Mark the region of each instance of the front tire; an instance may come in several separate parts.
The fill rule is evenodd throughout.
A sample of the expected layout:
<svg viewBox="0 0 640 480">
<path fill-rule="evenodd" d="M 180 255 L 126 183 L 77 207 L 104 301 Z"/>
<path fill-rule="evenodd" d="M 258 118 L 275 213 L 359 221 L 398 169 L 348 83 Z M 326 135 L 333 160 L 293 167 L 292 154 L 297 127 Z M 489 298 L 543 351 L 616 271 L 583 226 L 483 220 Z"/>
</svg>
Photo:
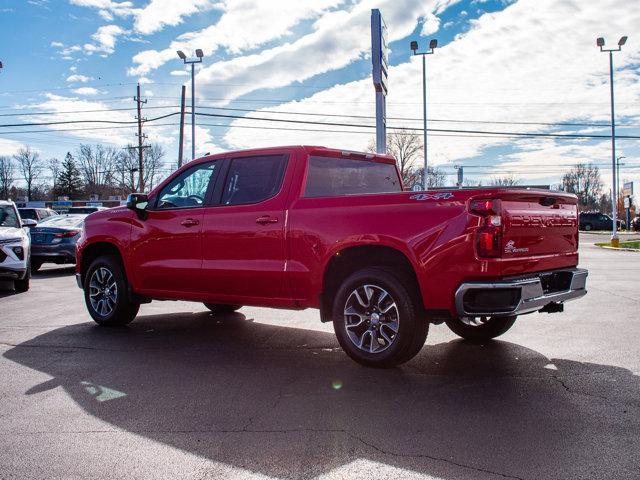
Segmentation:
<svg viewBox="0 0 640 480">
<path fill-rule="evenodd" d="M 207 307 L 212 313 L 217 314 L 229 314 L 233 313 L 243 307 L 240 305 L 217 304 L 209 303 L 204 303 L 205 307 Z"/>
<path fill-rule="evenodd" d="M 418 300 L 414 299 L 398 276 L 391 271 L 381 268 L 366 268 L 351 275 L 342 283 L 335 296 L 332 313 L 335 333 L 339 342 L 345 353 L 355 361 L 365 366 L 382 368 L 393 367 L 408 361 L 416 355 L 425 343 L 428 331 L 428 322 L 420 315 L 421 309 Z"/>
<path fill-rule="evenodd" d="M 87 308 L 94 321 L 100 325 L 111 326 L 128 324 L 134 319 L 138 312 L 140 304 L 132 300 L 124 270 L 119 258 L 112 255 L 98 257 L 90 266 L 85 276 L 84 283 L 84 295 Z"/>
<path fill-rule="evenodd" d="M 36 273 L 41 267 L 43 263 L 41 260 L 32 260 L 31 263 L 31 273 Z"/>
<path fill-rule="evenodd" d="M 584 230 L 587 231 L 591 231 L 592 229 L 592 228 L 591 224 L 585 224 L 584 226 Z"/>
<path fill-rule="evenodd" d="M 14 288 L 17 293 L 23 293 L 28 291 L 30 287 L 30 280 L 31 274 L 30 259 L 29 261 L 23 279 L 18 280 L 14 280 Z"/>
<path fill-rule="evenodd" d="M 500 317 L 487 317 L 471 318 L 467 317 L 463 318 L 451 318 L 446 321 L 448 327 L 459 336 L 473 342 L 481 342 L 490 340 L 499 336 L 505 333 L 512 327 L 518 316 L 502 316 Z"/>
</svg>

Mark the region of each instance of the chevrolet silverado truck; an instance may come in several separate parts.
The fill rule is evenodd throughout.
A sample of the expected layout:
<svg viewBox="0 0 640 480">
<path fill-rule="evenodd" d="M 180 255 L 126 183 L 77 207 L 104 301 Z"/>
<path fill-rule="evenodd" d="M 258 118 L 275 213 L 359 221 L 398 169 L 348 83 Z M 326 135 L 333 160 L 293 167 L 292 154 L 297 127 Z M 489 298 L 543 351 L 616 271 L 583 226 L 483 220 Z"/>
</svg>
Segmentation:
<svg viewBox="0 0 640 480">
<path fill-rule="evenodd" d="M 508 189 L 468 189 L 405 191 L 393 157 L 308 146 L 296 146 L 223 153 L 197 159 L 183 166 L 148 194 L 131 194 L 125 206 L 93 213 L 87 218 L 77 244 L 76 276 L 90 314 L 99 325 L 122 325 L 133 321 L 141 304 L 156 300 L 182 300 L 200 302 L 221 318 L 245 306 L 297 309 L 318 308 L 322 322 L 332 322 L 340 345 L 351 358 L 365 366 L 392 367 L 413 358 L 424 345 L 430 324 L 446 323 L 454 333 L 472 341 L 486 341 L 507 332 L 519 315 L 535 312 L 561 312 L 565 302 L 585 296 L 587 271 L 578 267 L 578 219 L 576 195 L 542 190 Z"/>
</svg>

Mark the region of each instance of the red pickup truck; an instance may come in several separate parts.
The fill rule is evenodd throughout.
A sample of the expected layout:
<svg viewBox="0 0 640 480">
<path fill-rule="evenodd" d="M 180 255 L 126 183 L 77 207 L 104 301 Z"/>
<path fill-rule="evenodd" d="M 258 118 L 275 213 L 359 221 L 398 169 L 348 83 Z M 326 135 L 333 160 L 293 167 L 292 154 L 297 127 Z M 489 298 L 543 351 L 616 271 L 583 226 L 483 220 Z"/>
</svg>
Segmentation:
<svg viewBox="0 0 640 480">
<path fill-rule="evenodd" d="M 505 333 L 521 313 L 562 311 L 564 302 L 584 296 L 587 271 L 578 267 L 578 232 L 576 195 L 540 190 L 508 189 L 464 189 L 405 192 L 393 157 L 306 146 L 294 146 L 225 153 L 196 159 L 181 168 L 148 194 L 131 194 L 126 206 L 94 213 L 87 218 L 77 245 L 76 277 L 93 320 L 102 325 L 120 325 L 132 322 L 141 304 L 153 299 L 199 301 L 216 314 L 226 314 L 246 305 L 291 309 L 319 308 L 321 321 L 332 321 L 339 342 L 348 355 L 364 365 L 384 367 L 400 364 L 414 357 L 424 345 L 430 323 L 446 323 L 458 336 L 481 342 Z"/>
</svg>

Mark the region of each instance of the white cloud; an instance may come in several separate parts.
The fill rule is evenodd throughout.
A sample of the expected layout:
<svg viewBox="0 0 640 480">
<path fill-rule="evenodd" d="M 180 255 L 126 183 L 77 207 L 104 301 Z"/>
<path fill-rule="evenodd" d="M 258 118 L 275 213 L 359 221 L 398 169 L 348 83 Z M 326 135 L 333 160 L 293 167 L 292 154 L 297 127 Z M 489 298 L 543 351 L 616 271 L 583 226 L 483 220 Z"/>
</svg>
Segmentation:
<svg viewBox="0 0 640 480">
<path fill-rule="evenodd" d="M 314 31 L 294 41 L 255 54 L 236 58 L 204 67 L 197 76 L 198 85 L 228 84 L 221 93 L 223 97 L 235 98 L 259 89 L 283 87 L 292 83 L 303 81 L 320 74 L 342 68 L 359 59 L 370 51 L 370 13 L 372 2 L 366 1 L 355 5 L 349 10 L 330 11 L 318 18 L 314 25 Z M 390 41 L 402 39 L 412 33 L 419 19 L 434 12 L 439 12 L 456 1 L 425 0 L 387 0 L 376 2 L 383 13 L 389 32 Z"/>
<path fill-rule="evenodd" d="M 135 31 L 144 35 L 151 34 L 163 29 L 166 25 L 173 26 L 183 23 L 183 17 L 215 8 L 222 8 L 222 4 L 218 2 L 210 0 L 151 0 L 148 5 L 136 12 L 136 18 L 134 26 Z"/>
<path fill-rule="evenodd" d="M 107 55 L 114 52 L 117 39 L 120 36 L 128 33 L 128 31 L 117 25 L 112 24 L 99 27 L 97 31 L 92 35 L 92 39 L 96 42 L 92 44 L 88 43 L 84 45 L 84 51 L 89 54 L 100 53 Z"/>
<path fill-rule="evenodd" d="M 101 17 L 108 20 L 112 20 L 114 15 L 116 16 L 125 17 L 133 14 L 135 10 L 131 1 L 126 1 L 118 2 L 110 0 L 69 0 L 71 4 L 79 6 L 99 9 L 99 13 Z"/>
<path fill-rule="evenodd" d="M 85 83 L 91 80 L 93 80 L 93 77 L 78 74 L 74 74 L 67 77 L 66 81 L 69 82 L 78 82 Z"/>
<path fill-rule="evenodd" d="M 595 38 L 603 33 L 611 44 L 640 23 L 640 9 L 630 9 L 623 0 L 610 0 L 597 4 L 563 0 L 540 3 L 533 0 L 522 0 L 503 11 L 484 15 L 473 22 L 470 30 L 428 58 L 428 116 L 433 119 L 452 119 L 469 121 L 546 122 L 605 122 L 609 121 L 608 60 L 595 46 Z M 284 86 L 354 60 L 348 51 L 369 49 L 364 33 L 368 31 L 368 18 L 354 16 L 359 25 L 334 19 L 339 31 L 360 32 L 354 39 L 348 34 L 340 37 L 340 45 L 330 42 L 331 34 L 318 35 L 313 43 L 304 37 L 297 42 L 296 48 L 284 46 L 256 55 L 217 64 L 216 82 L 223 84 L 242 80 L 252 86 L 230 87 L 222 94 L 216 89 L 216 96 L 235 97 L 258 88 Z M 544 139 L 478 138 L 471 136 L 444 137 L 434 132 L 429 135 L 429 162 L 452 165 L 486 153 L 488 163 L 502 163 L 527 169 L 527 176 L 542 178 L 550 176 L 542 166 L 588 161 L 604 164 L 610 160 L 608 141 L 575 141 Z M 238 126 L 268 126 L 280 129 L 274 131 L 231 128 L 224 139 L 233 149 L 267 145 L 311 143 L 351 149 L 363 149 L 374 134 L 299 132 L 282 130 L 283 124 L 238 120 L 232 123 Z M 367 78 L 319 92 L 305 99 L 267 108 L 274 110 L 374 116 L 374 95 L 371 80 Z M 420 58 L 413 59 L 390 69 L 389 117 L 410 117 L 418 120 L 407 122 L 389 120 L 389 125 L 421 128 L 422 107 L 420 91 L 422 78 Z M 629 123 L 640 124 L 637 106 L 640 101 L 640 71 L 635 67 L 640 61 L 640 42 L 629 42 L 616 57 L 616 113 Z M 533 132 L 549 131 L 547 126 L 431 122 L 428 128 Z M 390 5 L 384 9 L 390 35 L 408 35 L 412 28 L 408 21 L 405 30 L 397 28 L 404 23 L 395 19 Z M 626 153 L 638 150 L 638 142 L 618 140 L 618 148 Z M 488 147 L 500 147 L 510 153 L 501 158 L 492 157 Z M 201 95 L 207 97 L 205 71 L 198 78 Z M 361 120 L 317 117 L 313 120 L 357 123 Z M 558 48 L 541 48 L 540 39 L 557 44 Z M 333 127 L 295 125 L 299 128 L 337 130 Z M 598 129 L 597 133 L 608 135 L 607 129 Z M 271 114 L 256 112 L 254 116 L 267 116 Z M 628 128 L 625 133 L 640 133 Z M 361 127 L 344 130 L 366 130 Z"/>
<path fill-rule="evenodd" d="M 170 72 L 171 77 L 172 76 L 189 76 L 189 73 L 185 70 L 174 70 Z"/>
<path fill-rule="evenodd" d="M 312 19 L 329 9 L 341 3 L 342 0 L 300 0 L 294 1 L 278 0 L 254 2 L 247 0 L 228 0 L 224 6 L 224 12 L 217 23 L 199 31 L 182 34 L 164 50 L 149 50 L 141 52 L 133 57 L 134 66 L 127 72 L 132 76 L 144 74 L 158 68 L 169 61 L 177 61 L 176 50 L 181 49 L 191 53 L 195 48 L 202 48 L 207 56 L 221 48 L 233 53 L 239 53 L 256 47 L 273 40 L 281 38 L 290 34 L 290 29 L 304 19 Z"/>
<path fill-rule="evenodd" d="M 82 87 L 72 90 L 75 94 L 86 96 L 96 95 L 101 92 L 96 89 L 92 87 Z"/>
<path fill-rule="evenodd" d="M 154 83 L 153 80 L 152 80 L 148 78 L 143 76 L 138 79 L 138 83 L 142 85 L 143 84 L 150 84 Z"/>
<path fill-rule="evenodd" d="M 24 143 L 14 140 L 0 137 L 0 156 L 10 156 L 16 153 L 18 149 L 25 147 Z"/>
<path fill-rule="evenodd" d="M 424 36 L 430 35 L 438 31 L 440 24 L 440 19 L 435 15 L 431 13 L 425 15 L 421 32 L 421 35 Z"/>
</svg>

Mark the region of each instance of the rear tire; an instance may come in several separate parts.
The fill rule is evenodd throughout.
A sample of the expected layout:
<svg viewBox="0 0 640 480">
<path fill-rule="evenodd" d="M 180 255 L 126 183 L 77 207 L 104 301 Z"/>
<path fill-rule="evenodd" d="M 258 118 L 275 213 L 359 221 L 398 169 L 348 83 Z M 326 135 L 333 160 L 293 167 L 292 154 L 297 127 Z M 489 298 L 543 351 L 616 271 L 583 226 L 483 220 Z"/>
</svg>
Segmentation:
<svg viewBox="0 0 640 480">
<path fill-rule="evenodd" d="M 585 224 L 584 226 L 584 230 L 586 231 L 590 231 L 592 230 L 592 226 L 589 224 Z"/>
<path fill-rule="evenodd" d="M 447 326 L 455 333 L 459 336 L 473 342 L 481 342 L 490 340 L 499 336 L 505 333 L 512 327 L 518 316 L 505 316 L 503 317 L 489 317 L 485 322 L 478 325 L 473 325 L 466 323 L 461 318 L 453 318 L 446 321 Z"/>
<path fill-rule="evenodd" d="M 332 312 L 335 333 L 339 342 L 345 353 L 355 361 L 365 366 L 381 368 L 393 367 L 408 361 L 418 353 L 424 344 L 428 333 L 428 322 L 422 317 L 420 304 L 409 292 L 403 281 L 392 271 L 378 267 L 372 267 L 355 272 L 342 283 L 335 296 Z"/>
<path fill-rule="evenodd" d="M 97 257 L 90 266 L 85 276 L 84 283 L 84 295 L 87 308 L 94 321 L 100 325 L 107 326 L 126 325 L 134 319 L 138 312 L 140 303 L 132 300 L 124 270 L 119 257 L 112 255 Z"/>
<path fill-rule="evenodd" d="M 235 312 L 243 307 L 240 305 L 217 304 L 209 303 L 204 303 L 205 307 L 207 307 L 212 313 L 217 314 L 229 314 Z"/>
</svg>

